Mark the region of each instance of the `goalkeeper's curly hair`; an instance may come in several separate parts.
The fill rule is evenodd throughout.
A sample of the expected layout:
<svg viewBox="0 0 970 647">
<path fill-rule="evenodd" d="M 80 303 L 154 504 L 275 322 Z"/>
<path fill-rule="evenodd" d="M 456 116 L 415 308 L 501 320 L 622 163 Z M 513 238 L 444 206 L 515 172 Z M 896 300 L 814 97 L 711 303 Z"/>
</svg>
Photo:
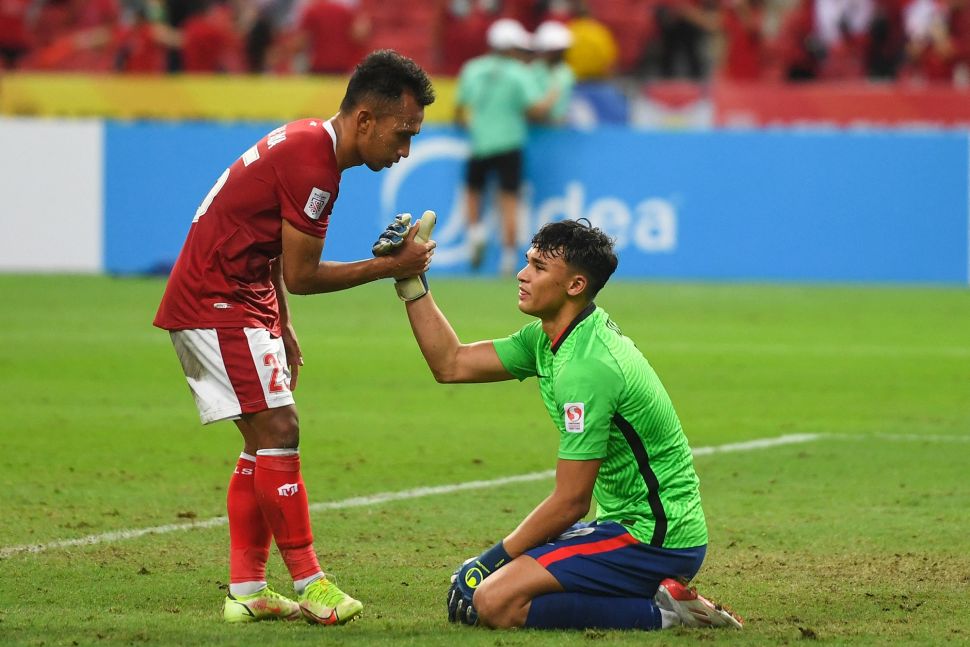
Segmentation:
<svg viewBox="0 0 970 647">
<path fill-rule="evenodd" d="M 536 250 L 550 257 L 562 257 L 564 262 L 584 274 L 589 281 L 589 299 L 594 298 L 616 270 L 618 262 L 614 249 L 614 241 L 601 230 L 595 227 L 585 217 L 577 220 L 568 220 L 546 224 L 533 237 L 531 244 Z"/>
<path fill-rule="evenodd" d="M 348 112 L 362 104 L 365 99 L 371 99 L 379 109 L 390 111 L 391 105 L 401 99 L 404 92 L 409 91 L 413 94 L 419 105 L 423 107 L 435 102 L 435 92 L 431 81 L 426 72 L 411 59 L 392 50 L 384 49 L 372 52 L 357 65 L 348 83 L 346 93 L 340 105 L 341 112 Z"/>
</svg>

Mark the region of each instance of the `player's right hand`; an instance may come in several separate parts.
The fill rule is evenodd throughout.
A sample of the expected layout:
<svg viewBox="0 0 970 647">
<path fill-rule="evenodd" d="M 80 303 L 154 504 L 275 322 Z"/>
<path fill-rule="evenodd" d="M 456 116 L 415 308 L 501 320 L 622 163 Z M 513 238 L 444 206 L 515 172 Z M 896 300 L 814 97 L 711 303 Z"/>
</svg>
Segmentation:
<svg viewBox="0 0 970 647">
<path fill-rule="evenodd" d="M 304 363 L 302 354 L 298 340 L 294 329 L 291 323 L 287 322 L 282 328 L 282 339 L 285 351 L 286 362 L 290 372 L 289 387 L 290 391 L 295 391 L 298 379 L 299 369 Z"/>
<path fill-rule="evenodd" d="M 372 252 L 374 256 L 383 256 L 388 255 L 403 245 L 410 229 L 411 217 L 411 213 L 397 214 L 394 219 L 382 233 L 372 247 Z"/>
</svg>

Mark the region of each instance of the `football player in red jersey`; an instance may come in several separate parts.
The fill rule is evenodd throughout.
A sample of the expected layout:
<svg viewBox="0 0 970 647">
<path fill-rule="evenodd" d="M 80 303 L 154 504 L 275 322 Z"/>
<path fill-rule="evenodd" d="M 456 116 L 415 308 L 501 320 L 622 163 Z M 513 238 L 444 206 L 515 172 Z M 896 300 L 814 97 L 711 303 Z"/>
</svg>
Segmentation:
<svg viewBox="0 0 970 647">
<path fill-rule="evenodd" d="M 300 617 L 322 624 L 341 624 L 358 616 L 363 605 L 334 586 L 324 575 L 314 551 L 306 492 L 300 470 L 298 416 L 292 396 L 302 358 L 287 306 L 285 289 L 300 295 L 345 290 L 377 279 L 410 277 L 427 270 L 435 243 L 417 243 L 412 230 L 393 254 L 347 263 L 320 260 L 329 219 L 337 197 L 342 170 L 363 164 L 376 172 L 409 155 L 411 139 L 420 132 L 426 106 L 434 101 L 434 91 L 426 73 L 410 59 L 384 49 L 368 55 L 353 72 L 338 113 L 330 119 L 304 119 L 281 126 L 256 143 L 223 172 L 196 211 L 188 236 L 169 278 L 154 324 L 169 331 L 204 424 L 232 419 L 244 438 L 244 448 L 229 484 L 227 501 L 230 535 L 230 589 L 224 604 L 224 618 L 231 622 Z M 294 581 L 298 602 L 272 591 L 266 584 L 265 568 L 273 538 Z"/>
</svg>

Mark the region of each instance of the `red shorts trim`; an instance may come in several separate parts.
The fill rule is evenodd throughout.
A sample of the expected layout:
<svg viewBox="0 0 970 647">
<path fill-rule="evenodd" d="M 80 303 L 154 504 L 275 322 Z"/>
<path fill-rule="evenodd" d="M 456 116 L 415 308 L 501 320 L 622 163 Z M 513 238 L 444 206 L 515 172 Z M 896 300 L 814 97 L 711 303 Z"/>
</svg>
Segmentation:
<svg viewBox="0 0 970 647">
<path fill-rule="evenodd" d="M 579 555 L 592 555 L 639 543 L 631 534 L 627 533 L 616 537 L 586 544 L 567 546 L 554 550 L 541 556 L 537 560 L 539 564 L 545 567 L 560 560 Z"/>
</svg>

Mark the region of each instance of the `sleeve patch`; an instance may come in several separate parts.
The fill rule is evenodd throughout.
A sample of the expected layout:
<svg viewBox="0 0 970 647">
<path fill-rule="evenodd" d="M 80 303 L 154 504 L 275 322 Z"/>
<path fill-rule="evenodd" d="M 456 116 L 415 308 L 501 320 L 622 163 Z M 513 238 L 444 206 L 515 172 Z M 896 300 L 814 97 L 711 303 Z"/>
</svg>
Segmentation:
<svg viewBox="0 0 970 647">
<path fill-rule="evenodd" d="M 257 145 L 254 145 L 244 153 L 242 157 L 244 164 L 247 167 L 254 162 L 260 159 L 260 155 L 258 151 Z"/>
<path fill-rule="evenodd" d="M 584 403 L 581 402 L 577 403 L 564 403 L 564 423 L 566 431 L 572 433 L 582 433 L 584 429 L 585 418 Z"/>
<path fill-rule="evenodd" d="M 310 218 L 314 220 L 319 220 L 331 198 L 331 193 L 315 187 L 313 187 L 309 197 L 304 208 L 304 213 Z"/>
</svg>

